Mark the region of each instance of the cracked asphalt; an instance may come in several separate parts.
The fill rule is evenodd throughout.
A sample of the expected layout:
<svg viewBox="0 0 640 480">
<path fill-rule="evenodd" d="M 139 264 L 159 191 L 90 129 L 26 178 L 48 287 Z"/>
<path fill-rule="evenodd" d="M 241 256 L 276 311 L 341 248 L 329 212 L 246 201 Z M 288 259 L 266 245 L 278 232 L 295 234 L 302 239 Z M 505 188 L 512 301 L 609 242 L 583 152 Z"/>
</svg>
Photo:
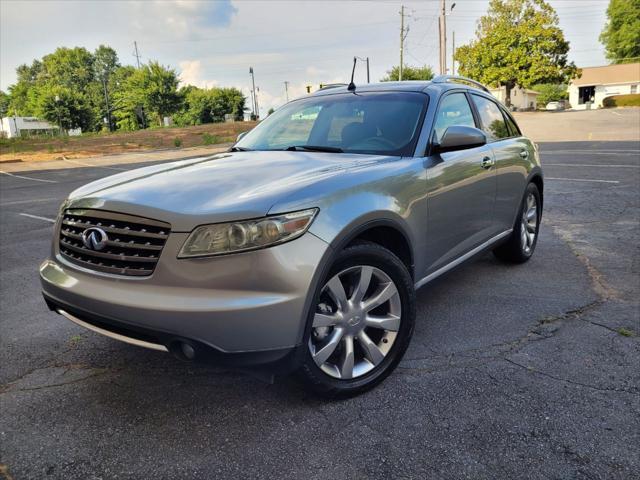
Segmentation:
<svg viewBox="0 0 640 480">
<path fill-rule="evenodd" d="M 0 476 L 9 479 L 250 478 L 313 479 L 395 478 L 478 479 L 638 479 L 640 463 L 640 142 L 601 142 L 541 143 L 546 179 L 544 216 L 536 254 L 526 266 L 503 265 L 488 253 L 447 274 L 418 292 L 418 320 L 412 344 L 399 368 L 380 387 L 355 399 L 327 402 L 306 394 L 292 379 L 281 379 L 271 386 L 243 373 L 183 363 L 163 354 L 125 345 L 84 330 L 47 310 L 40 296 L 37 267 L 48 251 L 52 234 L 50 222 L 65 194 L 84 183 L 114 173 L 105 166 L 29 172 L 20 177 L 0 176 L 1 347 L 0 352 Z"/>
</svg>

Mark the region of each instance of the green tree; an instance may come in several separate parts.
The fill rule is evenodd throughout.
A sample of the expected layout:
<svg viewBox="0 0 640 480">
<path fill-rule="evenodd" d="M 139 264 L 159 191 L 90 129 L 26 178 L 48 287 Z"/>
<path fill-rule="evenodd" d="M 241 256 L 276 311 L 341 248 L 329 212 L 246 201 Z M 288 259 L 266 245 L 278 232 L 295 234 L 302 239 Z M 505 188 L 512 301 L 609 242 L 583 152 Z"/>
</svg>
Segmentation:
<svg viewBox="0 0 640 480">
<path fill-rule="evenodd" d="M 640 61 L 640 0 L 611 0 L 607 9 L 607 22 L 600 36 L 600 40 L 605 47 L 607 58 L 613 63 L 628 63 Z"/>
<path fill-rule="evenodd" d="M 568 61 L 569 45 L 558 25 L 558 18 L 553 8 L 543 0 L 491 0 L 487 14 L 480 18 L 475 39 L 470 44 L 459 47 L 456 51 L 455 58 L 459 63 L 460 74 L 494 86 L 506 86 L 506 104 L 510 104 L 511 90 L 517 85 L 527 89 L 538 83 L 558 83 L 567 82 L 579 73 L 574 63 Z"/>
<path fill-rule="evenodd" d="M 37 116 L 46 120 L 53 124 L 61 126 L 65 130 L 79 128 L 87 131 L 90 127 L 93 119 L 91 108 L 83 94 L 67 87 L 59 86 L 49 88 L 42 88 L 39 93 L 37 101 L 38 108 L 37 112 Z"/>
<path fill-rule="evenodd" d="M 81 92 L 94 80 L 94 71 L 93 69 L 94 57 L 89 51 L 82 47 L 68 48 L 62 47 L 56 49 L 54 53 L 46 55 L 42 58 L 42 70 L 39 75 L 39 80 L 44 82 L 66 87 Z"/>
<path fill-rule="evenodd" d="M 193 125 L 224 121 L 226 115 L 231 114 L 237 120 L 242 120 L 245 102 L 245 98 L 241 91 L 235 88 L 220 88 L 202 89 L 192 86 L 186 86 L 181 89 L 180 93 L 184 100 L 183 107 L 181 111 L 175 117 L 177 125 Z"/>
<path fill-rule="evenodd" d="M 22 116 L 27 116 L 34 115 L 35 107 L 33 101 L 33 94 L 32 90 L 37 83 L 42 71 L 42 63 L 35 59 L 30 66 L 25 64 L 18 66 L 16 70 L 17 78 L 17 83 L 8 87 L 10 97 L 9 110 L 12 114 L 16 114 Z"/>
<path fill-rule="evenodd" d="M 403 67 L 403 81 L 414 80 L 431 80 L 434 76 L 432 68 L 428 66 L 417 67 L 405 65 Z M 399 81 L 399 66 L 394 66 L 391 70 L 387 71 L 387 75 L 380 81 Z"/>
<path fill-rule="evenodd" d="M 568 99 L 568 88 L 566 84 L 559 84 L 548 83 L 544 84 L 533 85 L 532 89 L 540 93 L 537 98 L 538 105 L 545 105 L 550 102 L 564 100 Z"/>
<path fill-rule="evenodd" d="M 142 75 L 142 83 L 144 102 L 145 107 L 152 113 L 156 115 L 160 126 L 162 126 L 164 117 L 177 111 L 180 107 L 181 99 L 177 89 L 179 81 L 179 77 L 175 70 L 168 67 L 165 67 L 156 61 L 152 61 L 141 69 Z"/>
<path fill-rule="evenodd" d="M 8 112 L 9 112 L 9 106 L 10 98 L 8 94 L 3 91 L 0 90 L 0 118 L 2 118 L 6 117 Z"/>
<path fill-rule="evenodd" d="M 112 88 L 111 78 L 120 66 L 117 54 L 112 48 L 101 44 L 95 51 L 93 55 L 94 59 L 93 63 L 94 73 L 97 80 L 100 84 L 100 93 L 96 93 L 96 86 L 93 86 L 91 96 L 95 99 L 94 103 L 101 106 L 97 110 L 96 115 L 100 118 L 106 118 L 109 130 L 113 129 L 111 112 L 112 108 L 110 99 Z M 99 97 L 103 97 L 103 102 L 97 101 Z"/>
</svg>

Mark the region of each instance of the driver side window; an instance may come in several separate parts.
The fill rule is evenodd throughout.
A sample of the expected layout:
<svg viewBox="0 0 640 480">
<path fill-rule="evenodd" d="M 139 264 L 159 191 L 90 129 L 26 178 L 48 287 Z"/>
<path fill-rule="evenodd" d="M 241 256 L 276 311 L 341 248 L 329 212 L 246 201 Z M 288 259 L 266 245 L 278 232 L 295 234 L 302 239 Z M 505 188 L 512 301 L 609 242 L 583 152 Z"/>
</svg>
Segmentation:
<svg viewBox="0 0 640 480">
<path fill-rule="evenodd" d="M 447 128 L 454 125 L 476 127 L 471 108 L 464 93 L 454 93 L 444 97 L 439 106 L 434 125 L 434 133 L 433 142 L 439 142 Z"/>
</svg>

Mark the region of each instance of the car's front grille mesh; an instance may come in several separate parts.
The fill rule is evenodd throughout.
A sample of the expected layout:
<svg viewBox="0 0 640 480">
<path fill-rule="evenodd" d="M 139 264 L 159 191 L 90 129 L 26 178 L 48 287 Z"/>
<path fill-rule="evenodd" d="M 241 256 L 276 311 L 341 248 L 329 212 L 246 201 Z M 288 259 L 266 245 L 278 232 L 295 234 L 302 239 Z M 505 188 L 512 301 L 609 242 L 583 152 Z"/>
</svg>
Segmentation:
<svg viewBox="0 0 640 480">
<path fill-rule="evenodd" d="M 80 209 L 72 209 L 64 212 L 60 229 L 59 247 L 61 255 L 68 261 L 93 270 L 128 276 L 148 276 L 153 272 L 168 236 L 171 228 L 169 224 L 145 218 L 98 210 Z M 94 227 L 101 230 L 106 234 L 106 242 L 97 249 L 90 241 L 88 247 L 83 240 L 83 231 Z"/>
</svg>

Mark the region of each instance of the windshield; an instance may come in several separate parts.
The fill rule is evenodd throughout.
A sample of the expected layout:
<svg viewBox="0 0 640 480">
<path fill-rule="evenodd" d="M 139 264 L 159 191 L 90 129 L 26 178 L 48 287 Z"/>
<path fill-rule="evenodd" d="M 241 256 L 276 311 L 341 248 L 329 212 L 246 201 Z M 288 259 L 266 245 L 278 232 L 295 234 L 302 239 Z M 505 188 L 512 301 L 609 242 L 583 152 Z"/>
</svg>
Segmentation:
<svg viewBox="0 0 640 480">
<path fill-rule="evenodd" d="M 349 93 L 306 98 L 292 102 L 282 107 L 267 118 L 236 144 L 237 149 L 260 150 L 282 150 L 291 149 L 405 156 L 413 153 L 421 120 L 427 104 L 427 95 L 414 92 L 377 92 L 375 93 Z"/>
</svg>

